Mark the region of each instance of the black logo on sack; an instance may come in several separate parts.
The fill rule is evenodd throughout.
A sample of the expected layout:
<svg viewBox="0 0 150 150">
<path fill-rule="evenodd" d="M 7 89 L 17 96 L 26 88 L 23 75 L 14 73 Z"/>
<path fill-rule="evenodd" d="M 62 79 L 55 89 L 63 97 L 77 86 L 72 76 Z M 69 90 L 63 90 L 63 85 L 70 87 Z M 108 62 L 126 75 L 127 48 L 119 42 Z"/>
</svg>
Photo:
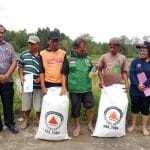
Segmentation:
<svg viewBox="0 0 150 150">
<path fill-rule="evenodd" d="M 109 108 L 105 109 L 104 113 L 104 117 L 106 121 L 109 125 L 117 125 L 121 120 L 123 116 L 123 114 L 122 110 L 117 107 L 113 106 L 110 106 L 112 107 L 107 107 Z"/>
<path fill-rule="evenodd" d="M 64 120 L 64 118 L 62 114 L 58 112 L 52 111 L 50 111 L 46 113 L 45 116 L 45 123 L 48 128 L 53 131 L 58 129 L 58 127 L 59 129 L 62 124 Z"/>
</svg>

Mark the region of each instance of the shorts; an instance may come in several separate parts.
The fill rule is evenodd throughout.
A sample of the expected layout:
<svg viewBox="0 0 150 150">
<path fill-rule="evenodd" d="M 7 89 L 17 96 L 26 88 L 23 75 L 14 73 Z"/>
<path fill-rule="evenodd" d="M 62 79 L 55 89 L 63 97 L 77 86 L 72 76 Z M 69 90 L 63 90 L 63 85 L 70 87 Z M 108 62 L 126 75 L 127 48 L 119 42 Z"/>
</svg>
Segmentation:
<svg viewBox="0 0 150 150">
<path fill-rule="evenodd" d="M 135 96 L 131 96 L 131 109 L 132 113 L 136 114 L 140 112 L 144 115 L 149 115 L 150 100 L 150 97 L 145 97 Z"/>
<path fill-rule="evenodd" d="M 22 111 L 27 111 L 32 109 L 32 106 L 36 112 L 40 112 L 41 110 L 42 101 L 43 95 L 40 89 L 36 89 L 36 91 L 34 88 L 34 91 L 29 93 L 22 93 Z"/>
<path fill-rule="evenodd" d="M 70 93 L 70 97 L 72 108 L 72 117 L 75 118 L 76 118 L 80 116 L 81 105 L 83 102 L 83 106 L 87 109 L 90 109 L 94 107 L 94 98 L 92 92 L 89 92 L 85 93 Z"/>
</svg>

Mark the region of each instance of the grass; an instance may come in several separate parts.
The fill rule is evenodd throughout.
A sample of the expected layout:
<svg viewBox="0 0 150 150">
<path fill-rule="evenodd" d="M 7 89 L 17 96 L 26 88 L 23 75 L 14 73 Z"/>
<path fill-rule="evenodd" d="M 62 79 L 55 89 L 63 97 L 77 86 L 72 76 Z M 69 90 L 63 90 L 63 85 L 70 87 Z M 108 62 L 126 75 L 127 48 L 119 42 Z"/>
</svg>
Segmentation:
<svg viewBox="0 0 150 150">
<path fill-rule="evenodd" d="M 97 73 L 95 73 L 92 78 L 92 88 L 95 102 L 94 115 L 94 122 L 96 122 L 96 120 L 98 113 L 97 115 L 98 110 L 99 102 L 101 92 L 98 83 L 99 85 L 99 81 Z M 15 81 L 14 87 L 15 91 L 14 100 L 14 110 L 16 115 L 22 115 L 21 110 L 21 94 L 20 90 L 16 84 L 16 83 L 18 84 L 17 80 L 15 79 L 18 79 L 18 73 L 16 70 L 15 73 L 13 75 L 16 82 Z M 81 112 L 81 122 L 84 123 L 86 122 L 86 112 L 85 108 L 82 107 Z M 130 110 L 131 112 L 130 107 L 130 98 L 128 94 L 129 103 L 128 106 L 128 110 L 127 115 L 129 118 Z M 31 118 L 35 118 L 35 113 L 33 109 L 31 112 Z M 69 113 L 69 121 L 71 121 L 71 108 L 70 106 Z M 130 65 L 131 59 L 128 59 L 128 66 Z M 2 113 L 2 105 L 0 101 L 0 109 Z M 138 120 L 140 120 L 140 116 L 142 115 L 139 114 Z"/>
</svg>

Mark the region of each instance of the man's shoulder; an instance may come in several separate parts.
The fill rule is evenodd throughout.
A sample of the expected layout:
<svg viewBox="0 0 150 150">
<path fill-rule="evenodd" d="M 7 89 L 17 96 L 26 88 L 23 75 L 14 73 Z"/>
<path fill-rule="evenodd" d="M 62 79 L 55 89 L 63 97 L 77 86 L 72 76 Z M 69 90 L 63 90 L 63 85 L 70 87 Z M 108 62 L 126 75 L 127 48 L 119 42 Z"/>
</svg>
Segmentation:
<svg viewBox="0 0 150 150">
<path fill-rule="evenodd" d="M 110 56 L 110 53 L 107 53 L 103 54 L 99 57 L 102 59 L 102 58 L 106 58 Z"/>
<path fill-rule="evenodd" d="M 28 52 L 30 51 L 26 50 L 22 52 L 21 55 L 24 55 L 30 53 Z"/>
<path fill-rule="evenodd" d="M 126 56 L 120 53 L 118 53 L 118 57 L 125 59 L 126 59 Z"/>
<path fill-rule="evenodd" d="M 27 50 L 23 51 L 20 55 L 20 58 L 23 59 L 25 59 L 31 56 L 31 53 L 29 53 L 29 50 Z"/>
<path fill-rule="evenodd" d="M 8 42 L 4 41 L 3 40 L 3 44 L 10 48 L 13 48 L 12 44 Z"/>
<path fill-rule="evenodd" d="M 42 49 L 40 52 L 40 54 L 41 54 L 47 51 L 46 49 Z"/>
<path fill-rule="evenodd" d="M 62 49 L 58 49 L 58 52 L 60 52 L 64 54 L 66 54 L 66 51 Z"/>
</svg>

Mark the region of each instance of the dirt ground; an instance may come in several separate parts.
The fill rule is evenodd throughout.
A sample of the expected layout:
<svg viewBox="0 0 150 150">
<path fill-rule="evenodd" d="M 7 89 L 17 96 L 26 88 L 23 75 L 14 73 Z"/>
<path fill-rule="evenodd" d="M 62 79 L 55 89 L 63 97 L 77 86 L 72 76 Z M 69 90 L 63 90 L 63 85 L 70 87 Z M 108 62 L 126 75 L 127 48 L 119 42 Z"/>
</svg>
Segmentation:
<svg viewBox="0 0 150 150">
<path fill-rule="evenodd" d="M 59 141 L 47 141 L 34 139 L 37 129 L 37 123 L 36 121 L 32 121 L 29 126 L 24 130 L 20 130 L 19 128 L 19 133 L 17 134 L 13 134 L 6 128 L 1 132 L 0 133 L 0 150 L 50 150 L 100 150 L 150 150 L 150 136 L 143 136 L 141 132 L 141 125 L 138 125 L 136 129 L 137 130 L 132 133 L 127 133 L 127 135 L 123 137 L 119 138 L 98 138 L 90 136 L 90 134 L 87 129 L 85 125 L 82 125 L 82 132 L 80 136 L 78 137 L 72 137 L 73 138 L 69 140 Z M 68 128 L 68 132 L 70 136 L 72 135 L 73 126 L 72 123 L 69 123 Z M 17 126 L 19 126 L 19 122 L 17 122 Z M 150 124 L 149 127 L 150 129 Z"/>
</svg>

